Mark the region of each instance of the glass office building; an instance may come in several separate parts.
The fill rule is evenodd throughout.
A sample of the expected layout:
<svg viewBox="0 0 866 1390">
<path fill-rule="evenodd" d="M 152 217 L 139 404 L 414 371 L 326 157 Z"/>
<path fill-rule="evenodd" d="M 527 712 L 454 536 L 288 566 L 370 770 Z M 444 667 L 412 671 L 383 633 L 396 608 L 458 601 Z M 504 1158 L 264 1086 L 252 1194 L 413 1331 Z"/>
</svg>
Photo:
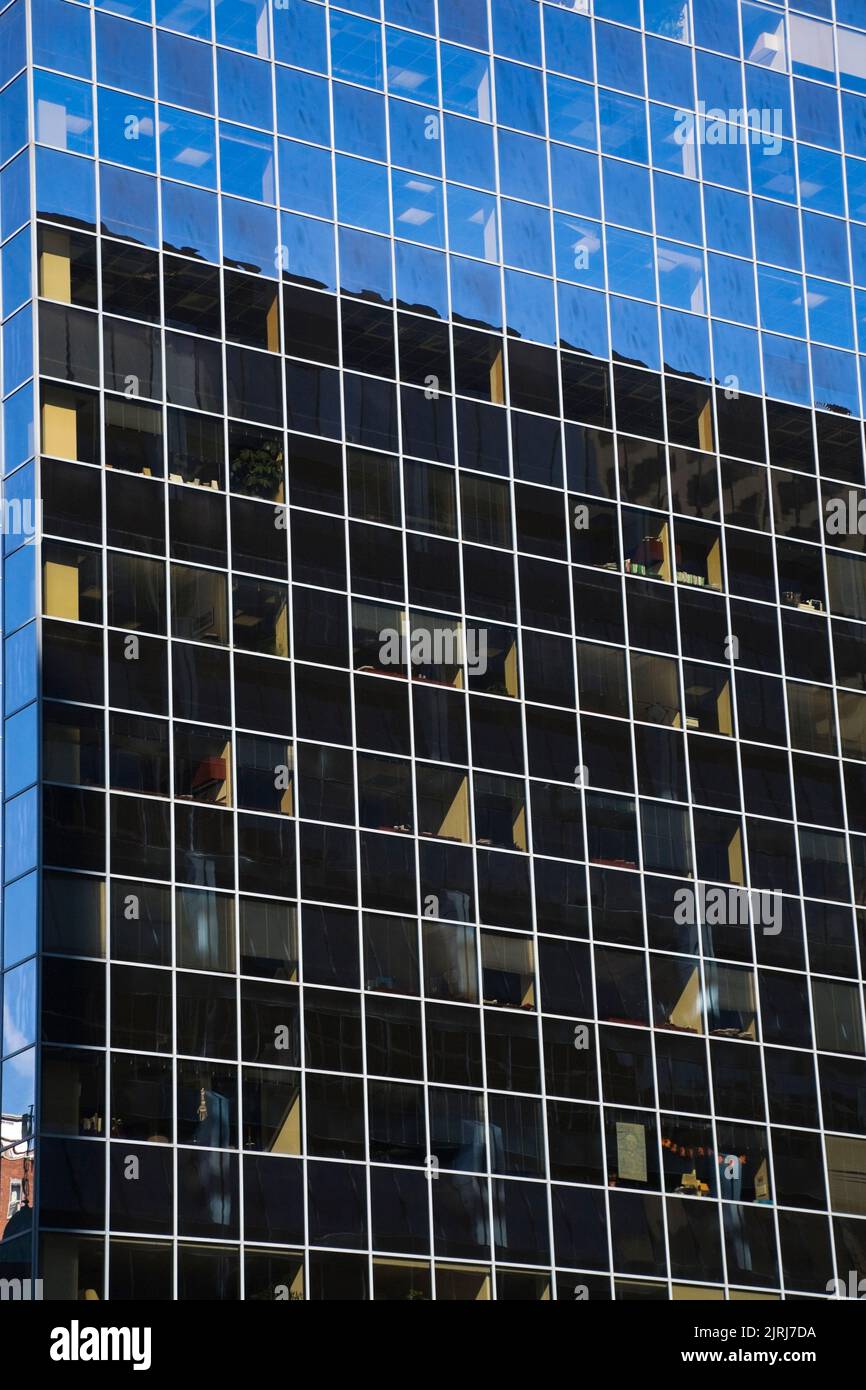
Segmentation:
<svg viewBox="0 0 866 1390">
<path fill-rule="evenodd" d="M 0 1276 L 41 1279 L 48 1299 L 787 1299 L 849 1296 L 866 1274 L 866 495 L 862 429 L 866 368 L 866 0 L 104 0 L 16 0 L 0 14 L 4 734 Z"/>
</svg>

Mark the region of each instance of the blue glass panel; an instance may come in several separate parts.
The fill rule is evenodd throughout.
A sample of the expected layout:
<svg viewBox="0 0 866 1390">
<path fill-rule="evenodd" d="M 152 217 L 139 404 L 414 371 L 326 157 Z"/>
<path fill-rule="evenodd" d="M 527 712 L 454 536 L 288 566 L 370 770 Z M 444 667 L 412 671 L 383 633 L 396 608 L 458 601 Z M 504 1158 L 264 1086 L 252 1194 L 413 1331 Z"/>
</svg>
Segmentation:
<svg viewBox="0 0 866 1390">
<path fill-rule="evenodd" d="M 348 86 L 341 83 L 333 83 L 334 126 L 334 140 L 336 148 L 351 154 L 384 161 L 387 155 L 386 117 L 385 98 L 378 93 Z"/>
<path fill-rule="evenodd" d="M 440 47 L 440 56 L 442 83 L 442 102 L 446 110 L 487 120 L 491 119 L 491 85 L 489 60 L 480 54 L 443 43 Z"/>
<path fill-rule="evenodd" d="M 547 94 L 550 134 L 550 138 L 594 149 L 598 147 L 595 98 L 593 88 L 586 84 L 550 75 L 547 79 Z"/>
<path fill-rule="evenodd" d="M 99 141 L 101 158 L 129 166 L 144 172 L 156 173 L 156 162 L 154 104 L 146 100 L 104 88 L 98 88 Z"/>
<path fill-rule="evenodd" d="M 458 256 L 451 256 L 452 315 L 456 321 L 501 331 L 503 327 L 502 292 L 499 269 L 495 266 L 476 261 L 466 260 Z"/>
<path fill-rule="evenodd" d="M 503 248 L 503 261 L 512 266 L 545 274 L 552 274 L 550 239 L 550 223 L 548 210 L 503 199 L 501 205 Z"/>
<path fill-rule="evenodd" d="M 756 321 L 756 315 L 753 267 L 751 263 L 711 252 L 708 256 L 708 263 L 711 307 L 714 315 L 753 325 Z"/>
<path fill-rule="evenodd" d="M 493 131 L 489 126 L 453 115 L 445 114 L 445 148 L 447 177 L 451 179 L 489 189 L 495 188 L 495 176 Z"/>
<path fill-rule="evenodd" d="M 151 97 L 154 91 L 153 71 L 152 36 L 148 28 L 105 13 L 96 13 L 96 81 L 112 86 L 121 87 Z"/>
<path fill-rule="evenodd" d="M 220 174 L 222 191 L 267 203 L 276 202 L 273 137 L 248 127 L 233 125 L 220 121 Z"/>
<path fill-rule="evenodd" d="M 600 189 L 598 156 L 563 145 L 551 144 L 551 164 L 552 194 L 554 206 L 565 210 L 583 213 L 592 217 L 600 217 Z"/>
<path fill-rule="evenodd" d="M 29 303 L 5 323 L 2 332 L 3 356 L 3 385 L 4 395 L 12 392 L 33 374 L 33 341 L 32 310 Z"/>
<path fill-rule="evenodd" d="M 386 53 L 388 90 L 394 95 L 413 98 L 419 101 L 438 104 L 439 95 L 436 47 L 435 42 L 417 35 L 388 28 L 386 32 Z"/>
<path fill-rule="evenodd" d="M 333 291 L 337 289 L 335 261 L 334 227 L 330 222 L 322 222 L 284 212 L 281 216 L 281 238 L 285 251 L 284 270 L 292 280 L 296 280 Z"/>
<path fill-rule="evenodd" d="M 762 341 L 765 389 L 769 397 L 811 406 L 811 392 L 809 380 L 808 350 L 805 342 L 763 334 Z"/>
<path fill-rule="evenodd" d="M 599 288 L 604 287 L 604 260 L 601 225 L 597 223 L 555 213 L 554 223 L 556 274 L 560 278 Z"/>
<path fill-rule="evenodd" d="M 810 338 L 840 348 L 854 349 L 854 339 L 851 296 L 850 288 L 830 282 L 808 278 L 806 282 Z"/>
<path fill-rule="evenodd" d="M 35 64 L 55 69 L 65 73 L 87 78 L 91 77 L 90 14 L 87 8 L 66 3 L 62 0 L 31 0 L 33 60 Z"/>
<path fill-rule="evenodd" d="M 614 227 L 606 229 L 606 253 L 608 272 L 608 286 L 611 291 L 651 299 L 656 298 L 654 258 L 652 238 Z"/>
<path fill-rule="evenodd" d="M 499 255 L 496 210 L 496 202 L 493 197 L 449 184 L 447 189 L 449 229 L 449 243 L 452 251 L 489 260 L 497 260 Z"/>
<path fill-rule="evenodd" d="M 766 196 L 793 202 L 796 198 L 796 181 L 793 143 L 771 136 L 770 143 L 760 142 L 750 144 L 749 149 L 753 195 Z"/>
<path fill-rule="evenodd" d="M 321 73 L 327 73 L 326 12 L 322 7 L 307 0 L 286 0 L 282 5 L 273 7 L 274 42 L 276 58 L 280 61 L 299 65 Z"/>
<path fill-rule="evenodd" d="M 651 103 L 650 108 L 650 125 L 653 163 L 657 168 L 694 178 L 697 173 L 697 160 L 694 136 L 694 120 L 683 121 L 684 112 L 674 110 L 669 107 Z"/>
<path fill-rule="evenodd" d="M 548 188 L 547 147 L 545 142 L 537 138 L 502 129 L 497 136 L 498 143 L 500 178 L 500 190 L 503 195 L 545 203 L 549 201 Z"/>
<path fill-rule="evenodd" d="M 789 80 L 785 74 L 749 64 L 745 68 L 745 79 L 746 105 L 749 110 L 748 122 L 754 128 L 760 128 L 764 142 L 770 144 L 770 135 L 792 138 L 794 133 L 792 119 Z"/>
<path fill-rule="evenodd" d="M 4 553 L 11 553 L 36 534 L 38 527 L 38 515 L 35 497 L 35 471 L 32 461 L 7 476 L 4 483 L 3 544 Z"/>
<path fill-rule="evenodd" d="M 333 217 L 331 151 L 280 139 L 279 144 L 280 195 L 281 205 L 317 215 Z"/>
<path fill-rule="evenodd" d="M 336 165 L 338 216 L 340 221 L 354 224 L 372 231 L 388 233 L 390 229 L 388 194 L 388 173 L 386 167 L 341 155 L 336 155 Z"/>
<path fill-rule="evenodd" d="M 5 804 L 5 881 L 8 882 L 35 867 L 37 860 L 37 838 L 38 790 L 34 787 Z"/>
<path fill-rule="evenodd" d="M 29 228 L 24 228 L 2 248 L 2 309 L 4 318 L 31 296 L 31 241 Z"/>
<path fill-rule="evenodd" d="M 686 0 L 644 0 L 644 20 L 647 30 L 682 43 L 688 43 L 691 37 L 689 6 Z"/>
<path fill-rule="evenodd" d="M 32 544 L 7 557 L 4 563 L 4 630 L 10 633 L 35 617 L 35 550 Z"/>
<path fill-rule="evenodd" d="M 215 34 L 217 42 L 263 57 L 270 57 L 268 14 L 267 0 L 214 0 Z"/>
<path fill-rule="evenodd" d="M 656 229 L 660 235 L 675 239 L 702 243 L 700 186 L 695 182 L 662 173 L 653 173 L 653 180 L 656 214 Z"/>
<path fill-rule="evenodd" d="M 842 103 L 843 129 L 847 153 L 866 158 L 866 98 L 842 92 Z"/>
<path fill-rule="evenodd" d="M 337 11 L 331 11 L 330 17 L 332 76 L 381 90 L 384 86 L 382 43 L 382 31 L 380 25 Z"/>
<path fill-rule="evenodd" d="M 542 75 L 539 71 L 521 66 L 502 59 L 495 59 L 497 118 L 499 123 L 539 135 L 544 134 L 544 109 Z"/>
<path fill-rule="evenodd" d="M 727 190 L 706 185 L 703 191 L 708 246 L 738 255 L 752 256 L 752 237 L 748 197 Z"/>
<path fill-rule="evenodd" d="M 597 80 L 602 86 L 615 88 L 643 95 L 643 54 L 640 34 L 599 23 L 596 27 Z"/>
<path fill-rule="evenodd" d="M 390 303 L 393 296 L 390 243 L 386 238 L 345 228 L 339 228 L 340 277 L 340 288 L 342 292 L 367 298 L 384 303 Z"/>
<path fill-rule="evenodd" d="M 798 139 L 838 149 L 840 145 L 840 127 L 836 93 L 826 87 L 798 79 L 794 80 L 794 99 Z"/>
<path fill-rule="evenodd" d="M 611 296 L 610 301 L 612 355 L 622 361 L 636 363 L 656 371 L 660 370 L 658 331 L 658 312 L 655 306 Z"/>
<path fill-rule="evenodd" d="M 602 161 L 602 173 L 606 216 L 610 221 L 648 231 L 652 229 L 649 170 L 604 157 Z"/>
<path fill-rule="evenodd" d="M 277 237 L 277 225 L 275 209 L 240 201 L 229 197 L 222 197 L 223 259 L 226 264 L 275 277 L 281 264 L 281 252 Z"/>
<path fill-rule="evenodd" d="M 448 290 L 446 257 L 435 250 L 401 241 L 395 243 L 397 294 L 398 306 L 415 309 L 421 312 L 431 311 L 444 320 L 448 315 Z"/>
<path fill-rule="evenodd" d="M 657 255 L 660 295 L 663 303 L 682 309 L 687 309 L 697 313 L 705 313 L 707 308 L 703 252 L 684 244 L 658 240 Z"/>
<path fill-rule="evenodd" d="M 13 231 L 22 225 L 30 216 L 29 191 L 29 165 L 27 151 L 20 155 L 0 173 L 0 226 L 4 240 Z"/>
<path fill-rule="evenodd" d="M 443 193 L 442 183 L 438 180 L 413 176 L 394 170 L 391 178 L 395 236 L 421 242 L 431 246 L 445 246 Z"/>
<path fill-rule="evenodd" d="M 849 279 L 849 266 L 846 227 L 843 221 L 807 212 L 802 215 L 805 268 L 808 273 L 824 277 L 845 280 Z"/>
<path fill-rule="evenodd" d="M 853 269 L 855 284 L 866 285 L 866 228 L 855 223 L 850 225 Z"/>
<path fill-rule="evenodd" d="M 799 270 L 801 263 L 798 218 L 795 209 L 756 198 L 753 202 L 757 259 Z"/>
<path fill-rule="evenodd" d="M 442 142 L 441 135 L 442 121 L 438 112 L 410 102 L 392 99 L 388 103 L 390 130 L 391 160 L 395 165 L 439 176 L 442 171 Z M 490 134 L 489 129 L 468 121 L 462 121 L 463 126 L 473 131 L 483 131 L 489 140 Z M 452 121 L 460 118 L 448 117 Z"/>
<path fill-rule="evenodd" d="M 162 182 L 163 242 L 165 249 L 179 251 L 213 262 L 219 262 L 218 200 L 215 194 L 183 185 Z"/>
<path fill-rule="evenodd" d="M 25 66 L 26 59 L 26 12 L 24 0 L 20 0 L 15 4 L 9 7 L 0 18 L 0 88 L 4 85 Z"/>
<path fill-rule="evenodd" d="M 806 329 L 803 282 L 801 276 L 782 270 L 758 265 L 758 285 L 761 327 L 773 333 L 798 335 L 805 337 Z"/>
<path fill-rule="evenodd" d="M 158 247 L 158 195 L 157 180 L 151 176 L 111 165 L 99 165 L 101 198 L 100 207 L 102 231 L 153 247 Z"/>
<path fill-rule="evenodd" d="M 4 1057 L 34 1043 L 36 1039 L 36 960 L 32 959 L 5 973 L 3 980 L 3 1022 L 2 1049 Z M 9 831 L 7 818 L 7 836 Z"/>
<path fill-rule="evenodd" d="M 32 381 L 3 403 L 3 426 L 4 448 L 3 452 L 5 469 L 8 473 L 34 454 L 34 413 L 33 386 Z"/>
<path fill-rule="evenodd" d="M 830 348 L 813 345 L 810 352 L 812 367 L 815 408 L 839 411 L 857 416 L 861 413 L 858 379 L 857 360 L 853 354 L 836 351 Z"/>
<path fill-rule="evenodd" d="M 693 0 L 694 41 L 700 46 L 712 49 L 735 56 L 739 56 L 739 29 L 737 0 Z"/>
<path fill-rule="evenodd" d="M 491 13 L 493 29 L 493 45 L 496 53 L 525 62 L 541 65 L 541 40 L 539 24 L 539 6 L 527 6 L 523 0 L 491 0 Z"/>
<path fill-rule="evenodd" d="M 486 7 L 472 3 L 467 4 L 465 0 L 439 0 L 438 4 L 440 31 L 443 38 L 485 49 L 488 47 L 488 29 Z"/>
<path fill-rule="evenodd" d="M 508 333 L 531 341 L 554 344 L 556 340 L 553 283 L 515 270 L 506 269 L 504 273 L 506 305 L 506 322 Z"/>
<path fill-rule="evenodd" d="M 37 891 L 38 875 L 31 873 L 9 885 L 4 892 L 4 920 L 3 963 L 6 968 L 34 954 L 37 948 Z"/>
<path fill-rule="evenodd" d="M 159 113 L 161 175 L 211 188 L 216 188 L 216 167 L 214 121 L 208 118 L 160 104 Z"/>
<path fill-rule="evenodd" d="M 157 48 L 160 98 L 162 102 L 191 107 L 211 115 L 214 110 L 212 50 L 210 46 L 176 34 L 159 30 L 157 36 Z"/>
<path fill-rule="evenodd" d="M 698 52 L 696 56 L 697 94 L 707 114 L 711 113 L 717 120 L 723 116 L 730 119 L 733 112 L 741 111 L 743 107 L 743 71 L 738 62 L 714 54 Z"/>
<path fill-rule="evenodd" d="M 664 369 L 685 375 L 698 377 L 703 380 L 710 381 L 710 364 L 708 322 L 705 318 L 671 309 L 661 309 Z"/>
<path fill-rule="evenodd" d="M 847 157 L 845 167 L 850 217 L 866 222 L 866 162 Z M 832 190 L 837 196 L 837 205 L 832 207 L 821 207 L 819 210 L 843 213 L 841 191 L 841 173 L 838 187 Z M 833 167 L 838 169 L 841 162 L 838 157 L 819 151 L 808 151 L 813 156 L 822 155 L 823 159 L 835 161 Z M 825 197 L 828 202 L 831 191 L 826 190 Z M 813 198 L 811 206 L 819 206 Z M 806 151 L 801 148 L 801 157 Z"/>
<path fill-rule="evenodd" d="M 93 154 L 93 117 L 91 87 L 77 80 L 37 71 L 34 75 L 34 104 L 36 128 L 36 139 L 42 143 L 73 152 L 87 154 Z"/>
<path fill-rule="evenodd" d="M 27 142 L 29 126 L 28 116 L 26 75 L 22 74 L 0 94 L 0 163 L 4 163 Z M 37 78 L 45 77 L 47 82 L 63 83 L 64 79 L 52 78 L 48 75 L 36 74 Z M 84 91 L 89 99 L 89 93 L 85 87 Z"/>
<path fill-rule="evenodd" d="M 562 282 L 557 286 L 560 340 L 562 346 L 599 357 L 608 357 L 609 349 L 605 299 L 601 293 Z"/>
<path fill-rule="evenodd" d="M 695 98 L 690 51 L 678 44 L 647 36 L 645 41 L 647 64 L 648 93 L 651 98 L 688 109 L 694 109 Z"/>
<path fill-rule="evenodd" d="M 5 643 L 5 691 L 4 710 L 7 715 L 35 698 L 37 691 L 37 659 L 36 626 L 31 623 L 9 637 Z"/>
<path fill-rule="evenodd" d="M 385 0 L 384 16 L 387 21 L 424 31 L 431 34 L 435 33 L 435 9 L 434 0 Z"/>
<path fill-rule="evenodd" d="M 737 127 L 717 128 L 724 131 L 725 143 L 707 143 L 705 122 L 699 117 L 699 130 L 704 130 L 699 136 L 701 143 L 701 159 L 702 173 L 705 180 L 743 190 L 748 189 L 747 151 L 743 145 L 731 143 Z"/>
<path fill-rule="evenodd" d="M 37 775 L 38 729 L 37 706 L 35 702 L 5 721 L 4 740 L 4 796 L 10 797 L 25 789 L 36 781 Z"/>
<path fill-rule="evenodd" d="M 276 72 L 277 128 L 281 134 L 308 140 L 321 144 L 330 144 L 330 119 L 327 81 L 315 75 L 277 66 Z"/>
<path fill-rule="evenodd" d="M 544 6 L 545 48 L 547 67 L 568 75 L 593 81 L 592 41 L 592 26 L 588 18 L 563 9 Z"/>
<path fill-rule="evenodd" d="M 221 118 L 269 130 L 273 129 L 273 111 L 271 77 L 271 66 L 259 59 L 217 48 L 217 72 L 220 114 Z"/>
<path fill-rule="evenodd" d="M 815 210 L 844 215 L 844 205 L 841 157 L 834 153 L 800 145 L 798 151 L 801 204 Z M 848 161 L 848 178 L 849 198 L 855 203 L 861 196 L 864 201 L 861 205 L 866 212 L 866 175 L 866 163 L 860 164 L 856 161 Z M 851 172 L 861 171 L 862 182 L 858 187 L 856 178 L 852 181 Z M 863 215 L 854 212 L 852 205 L 852 215 Z"/>
<path fill-rule="evenodd" d="M 120 16 L 136 19 L 148 23 L 152 21 L 151 0 L 96 0 L 96 7 Z"/>
<path fill-rule="evenodd" d="M 761 380 L 758 335 L 754 330 L 713 320 L 712 329 L 715 378 L 725 386 L 749 393 L 761 394 Z"/>
</svg>

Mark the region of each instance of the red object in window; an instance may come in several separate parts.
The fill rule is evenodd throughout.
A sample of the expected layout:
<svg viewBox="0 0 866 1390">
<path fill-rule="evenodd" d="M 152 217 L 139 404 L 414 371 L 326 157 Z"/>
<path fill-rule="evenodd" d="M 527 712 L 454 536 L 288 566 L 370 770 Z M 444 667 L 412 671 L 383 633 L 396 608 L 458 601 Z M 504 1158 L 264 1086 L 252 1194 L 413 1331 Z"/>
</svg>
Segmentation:
<svg viewBox="0 0 866 1390">
<path fill-rule="evenodd" d="M 215 783 L 222 783 L 226 781 L 226 759 L 214 756 L 204 759 L 199 765 L 192 780 L 192 789 L 196 790 L 203 786 Z"/>
</svg>

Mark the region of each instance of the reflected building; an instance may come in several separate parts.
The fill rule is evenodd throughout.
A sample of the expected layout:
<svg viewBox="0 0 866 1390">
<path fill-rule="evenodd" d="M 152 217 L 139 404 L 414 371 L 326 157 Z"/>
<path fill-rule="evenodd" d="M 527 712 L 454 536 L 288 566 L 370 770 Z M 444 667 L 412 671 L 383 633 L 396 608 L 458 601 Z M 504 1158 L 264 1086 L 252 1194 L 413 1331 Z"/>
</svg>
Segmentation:
<svg viewBox="0 0 866 1390">
<path fill-rule="evenodd" d="M 866 17 L 862 0 L 79 0 L 75 0 L 15 0 L 0 12 L 0 248 L 3 480 L 3 856 L 0 1278 L 39 1277 L 50 1300 L 711 1300 L 819 1298 L 866 1275 L 866 500 L 862 399 L 866 345 Z"/>
</svg>

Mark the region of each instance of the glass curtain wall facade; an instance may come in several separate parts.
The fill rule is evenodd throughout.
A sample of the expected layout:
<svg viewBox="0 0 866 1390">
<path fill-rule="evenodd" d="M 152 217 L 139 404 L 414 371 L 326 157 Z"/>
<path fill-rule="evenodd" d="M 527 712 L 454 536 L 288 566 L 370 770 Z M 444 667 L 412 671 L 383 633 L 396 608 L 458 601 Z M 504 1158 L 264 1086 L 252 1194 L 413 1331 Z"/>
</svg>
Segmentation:
<svg viewBox="0 0 866 1390">
<path fill-rule="evenodd" d="M 857 0 L 160 0 L 15 0 L 0 16 L 0 276 L 2 280 L 4 865 L 0 1273 L 42 1279 L 50 1299 L 769 1299 L 839 1296 L 866 1275 L 866 500 L 862 428 L 866 323 L 866 7 Z"/>
</svg>

